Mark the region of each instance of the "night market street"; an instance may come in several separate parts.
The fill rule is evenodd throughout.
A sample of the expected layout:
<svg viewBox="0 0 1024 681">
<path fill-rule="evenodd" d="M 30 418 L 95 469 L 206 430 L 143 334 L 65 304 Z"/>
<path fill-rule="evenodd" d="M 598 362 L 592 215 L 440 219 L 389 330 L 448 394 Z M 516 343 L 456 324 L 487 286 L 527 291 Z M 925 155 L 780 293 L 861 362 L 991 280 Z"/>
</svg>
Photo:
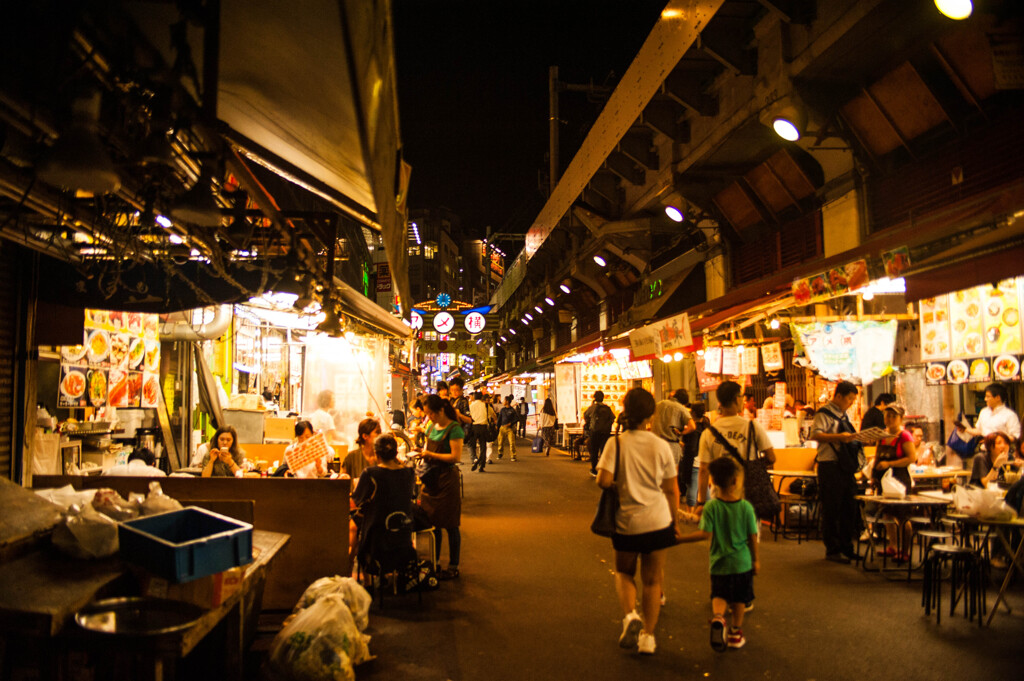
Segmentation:
<svg viewBox="0 0 1024 681">
<path fill-rule="evenodd" d="M 911 583 L 824 561 L 821 541 L 773 540 L 766 531 L 762 543 L 762 574 L 755 579 L 756 607 L 745 622 L 746 647 L 716 654 L 708 643 L 709 591 L 707 544 L 690 544 L 670 550 L 666 573 L 667 603 L 657 624 L 657 653 L 643 657 L 617 647 L 620 622 L 613 585 L 610 542 L 587 530 L 599 493 L 584 464 L 554 451 L 550 458 L 533 454 L 521 439 L 517 464 L 502 460 L 483 474 L 465 471 L 461 578 L 425 595 L 420 606 L 415 595 L 387 596 L 382 611 L 375 602 L 370 616 L 371 651 L 378 659 L 356 668 L 357 679 L 461 680 L 628 679 L 827 679 L 831 680 L 910 679 L 1020 679 L 1024 605 L 1019 582 L 1010 588 L 1012 615 L 1001 609 L 988 629 L 944 611 L 941 625 L 923 615 L 919 575 Z M 991 608 L 997 587 L 992 586 L 987 601 Z M 942 601 L 948 609 L 948 583 Z"/>
</svg>

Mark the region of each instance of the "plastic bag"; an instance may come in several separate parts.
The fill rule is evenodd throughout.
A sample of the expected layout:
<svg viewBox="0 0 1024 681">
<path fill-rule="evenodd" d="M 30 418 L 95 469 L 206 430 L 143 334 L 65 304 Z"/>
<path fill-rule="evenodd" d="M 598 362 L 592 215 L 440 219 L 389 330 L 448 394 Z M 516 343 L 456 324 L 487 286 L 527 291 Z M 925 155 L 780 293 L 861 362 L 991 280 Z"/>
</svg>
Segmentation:
<svg viewBox="0 0 1024 681">
<path fill-rule="evenodd" d="M 976 489 L 958 486 L 953 491 L 954 506 L 958 512 L 981 519 L 1005 521 L 1017 517 L 1016 511 L 1004 502 L 997 491 L 985 489 Z"/>
<path fill-rule="evenodd" d="M 889 468 L 882 477 L 881 482 L 881 486 L 882 496 L 886 498 L 898 498 L 903 499 L 906 495 L 906 488 L 904 484 L 897 480 L 891 468 Z"/>
<path fill-rule="evenodd" d="M 307 608 L 320 599 L 328 595 L 336 595 L 341 597 L 347 605 L 352 615 L 354 622 L 360 631 L 365 631 L 369 622 L 369 610 L 372 603 L 372 597 L 358 581 L 350 577 L 341 577 L 336 575 L 332 577 L 325 577 L 317 580 L 304 591 L 296 606 L 296 610 Z"/>
<path fill-rule="evenodd" d="M 95 510 L 90 504 L 81 506 L 72 506 L 63 523 L 55 527 L 52 536 L 52 542 L 61 551 L 76 558 L 93 559 L 106 557 L 117 553 L 119 549 L 118 534 L 118 523 Z"/>
<path fill-rule="evenodd" d="M 93 489 L 85 490 L 75 490 L 70 484 L 60 488 L 41 489 L 36 490 L 36 494 L 60 507 L 62 512 L 67 513 L 72 506 L 85 506 L 91 503 L 97 491 Z"/>
<path fill-rule="evenodd" d="M 102 488 L 97 490 L 92 502 L 93 509 L 118 522 L 135 518 L 140 515 L 140 495 L 129 495 L 135 498 L 134 502 L 123 498 L 114 489 Z"/>
<path fill-rule="evenodd" d="M 163 493 L 162 489 L 159 483 L 154 481 L 149 484 L 149 493 L 141 505 L 141 515 L 146 516 L 183 509 L 182 504 L 178 501 Z"/>
<path fill-rule="evenodd" d="M 339 594 L 328 594 L 314 601 L 312 605 L 300 611 L 275 637 L 268 657 L 265 677 L 287 681 L 354 681 L 355 677 L 353 666 L 372 659 L 368 647 L 370 637 L 359 633 L 348 606 Z"/>
</svg>

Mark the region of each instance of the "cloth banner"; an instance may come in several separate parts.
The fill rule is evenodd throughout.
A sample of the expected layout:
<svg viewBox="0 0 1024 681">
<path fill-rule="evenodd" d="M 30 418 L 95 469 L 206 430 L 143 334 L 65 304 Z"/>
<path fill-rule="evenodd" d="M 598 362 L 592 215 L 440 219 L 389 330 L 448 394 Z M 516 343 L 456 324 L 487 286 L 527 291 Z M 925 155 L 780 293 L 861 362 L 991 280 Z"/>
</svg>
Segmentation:
<svg viewBox="0 0 1024 681">
<path fill-rule="evenodd" d="M 847 380 L 857 384 L 867 384 L 891 372 L 897 328 L 897 321 L 854 321 L 827 323 L 792 324 L 795 337 L 804 351 L 803 363 L 829 381 Z"/>
<path fill-rule="evenodd" d="M 661 339 L 662 352 L 672 352 L 690 347 L 693 343 L 689 321 L 687 312 L 663 321 L 657 325 Z"/>
<path fill-rule="evenodd" d="M 659 357 L 663 354 L 661 336 L 659 326 L 656 324 L 632 330 L 629 334 L 629 338 L 631 349 L 632 358 L 651 357 Z"/>
</svg>

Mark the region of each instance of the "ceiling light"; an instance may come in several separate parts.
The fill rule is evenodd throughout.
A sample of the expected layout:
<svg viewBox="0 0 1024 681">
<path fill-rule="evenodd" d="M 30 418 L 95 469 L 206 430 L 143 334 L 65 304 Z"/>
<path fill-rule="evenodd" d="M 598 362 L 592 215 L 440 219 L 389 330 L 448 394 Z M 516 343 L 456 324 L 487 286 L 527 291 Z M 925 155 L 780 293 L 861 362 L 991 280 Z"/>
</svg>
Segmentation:
<svg viewBox="0 0 1024 681">
<path fill-rule="evenodd" d="M 681 361 L 684 357 L 683 353 L 681 352 L 675 352 L 673 355 L 673 360 L 676 361 Z"/>
<path fill-rule="evenodd" d="M 172 227 L 173 223 L 170 219 L 163 215 L 158 214 L 155 218 L 155 222 L 162 227 L 166 229 Z"/>
<path fill-rule="evenodd" d="M 683 222 L 685 219 L 685 217 L 680 209 L 674 206 L 668 205 L 670 206 L 666 206 L 664 210 L 666 215 L 673 221 L 679 223 Z"/>
<path fill-rule="evenodd" d="M 525 313 L 524 317 L 528 320 L 532 322 L 534 318 L 533 317 L 530 313 Z"/>
<path fill-rule="evenodd" d="M 800 131 L 792 121 L 786 118 L 777 117 L 773 120 L 772 125 L 774 131 L 783 139 L 789 141 L 796 141 L 800 139 L 801 135 Z"/>
<path fill-rule="evenodd" d="M 331 336 L 340 336 L 344 332 L 344 328 L 337 312 L 329 304 L 325 304 L 325 318 L 316 328 L 316 332 L 325 333 Z"/>
<path fill-rule="evenodd" d="M 862 295 L 862 299 L 866 301 L 872 301 L 875 295 L 873 291 L 869 290 L 865 291 Z"/>
<path fill-rule="evenodd" d="M 534 308 L 538 314 L 542 314 L 544 310 L 543 309 L 541 306 L 537 305 Z"/>
<path fill-rule="evenodd" d="M 935 0 L 935 5 L 940 12 L 947 17 L 956 20 L 962 20 L 967 18 L 971 15 L 973 8 L 973 4 L 971 0 Z"/>
<path fill-rule="evenodd" d="M 593 261 L 601 267 L 605 267 L 607 264 L 605 257 L 600 253 L 593 255 Z"/>
<path fill-rule="evenodd" d="M 555 306 L 555 302 L 552 298 L 548 297 L 545 297 L 545 302 L 550 306 Z"/>
<path fill-rule="evenodd" d="M 702 348 L 700 349 L 698 349 L 696 353 L 698 357 L 704 357 L 705 353 L 704 349 Z"/>
<path fill-rule="evenodd" d="M 517 335 L 517 331 L 516 333 L 515 329 L 510 328 L 509 330 L 513 335 Z"/>
<path fill-rule="evenodd" d="M 667 354 L 663 355 L 662 360 L 664 363 L 668 363 L 672 362 L 673 358 L 671 354 Z"/>
</svg>

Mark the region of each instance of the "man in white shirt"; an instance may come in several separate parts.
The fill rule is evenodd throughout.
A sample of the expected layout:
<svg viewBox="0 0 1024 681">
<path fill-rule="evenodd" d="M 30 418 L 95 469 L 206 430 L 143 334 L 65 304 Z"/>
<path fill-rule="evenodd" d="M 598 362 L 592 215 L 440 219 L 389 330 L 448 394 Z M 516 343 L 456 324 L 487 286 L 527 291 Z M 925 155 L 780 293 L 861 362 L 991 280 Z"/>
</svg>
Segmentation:
<svg viewBox="0 0 1024 681">
<path fill-rule="evenodd" d="M 313 427 L 314 432 L 323 432 L 328 444 L 334 444 L 340 442 L 333 415 L 329 412 L 335 407 L 335 399 L 333 391 L 329 390 L 325 390 L 318 393 L 317 400 L 318 409 L 308 416 L 307 419 Z"/>
<path fill-rule="evenodd" d="M 652 420 L 651 431 L 668 443 L 678 466 L 683 458 L 682 436 L 691 432 L 695 429 L 695 424 L 689 411 L 685 405 L 688 401 L 688 395 L 685 389 L 680 388 L 674 392 L 672 398 L 663 400 L 657 403 Z M 690 471 L 685 471 L 688 480 Z M 681 481 L 683 476 L 681 471 L 679 476 Z"/>
<path fill-rule="evenodd" d="M 753 421 L 740 415 L 743 405 L 741 398 L 742 386 L 732 381 L 724 381 L 716 390 L 720 415 L 713 425 L 702 433 L 698 448 L 699 471 L 698 475 L 697 506 L 702 507 L 707 497 L 709 478 L 708 466 L 711 461 L 722 456 L 730 456 L 726 447 L 718 441 L 714 431 L 718 431 L 738 452 L 741 457 L 755 458 L 757 452 L 761 452 L 769 463 L 774 463 L 775 457 L 773 445 L 765 430 L 757 421 Z M 751 431 L 751 423 L 753 427 L 753 443 L 748 443 L 748 435 Z"/>
<path fill-rule="evenodd" d="M 472 394 L 473 400 L 469 403 L 469 408 L 472 424 L 468 427 L 472 429 L 473 440 L 468 444 L 473 462 L 472 469 L 484 472 L 486 463 L 492 463 L 491 459 L 487 455 L 487 428 L 489 412 L 488 407 L 483 398 L 482 392 L 477 391 Z"/>
<path fill-rule="evenodd" d="M 1006 397 L 1006 390 L 1000 383 L 993 383 L 986 387 L 985 394 L 986 407 L 979 413 L 975 427 L 965 426 L 962 430 L 972 436 L 986 437 L 992 433 L 1001 432 L 1007 435 L 1015 441 L 1021 438 L 1021 425 L 1017 414 L 1005 405 Z"/>
<path fill-rule="evenodd" d="M 126 476 L 149 477 L 165 477 L 166 473 L 155 466 L 156 460 L 155 455 L 149 449 L 141 448 L 133 451 L 129 456 L 126 464 L 112 467 L 103 472 L 103 476 Z"/>
</svg>

